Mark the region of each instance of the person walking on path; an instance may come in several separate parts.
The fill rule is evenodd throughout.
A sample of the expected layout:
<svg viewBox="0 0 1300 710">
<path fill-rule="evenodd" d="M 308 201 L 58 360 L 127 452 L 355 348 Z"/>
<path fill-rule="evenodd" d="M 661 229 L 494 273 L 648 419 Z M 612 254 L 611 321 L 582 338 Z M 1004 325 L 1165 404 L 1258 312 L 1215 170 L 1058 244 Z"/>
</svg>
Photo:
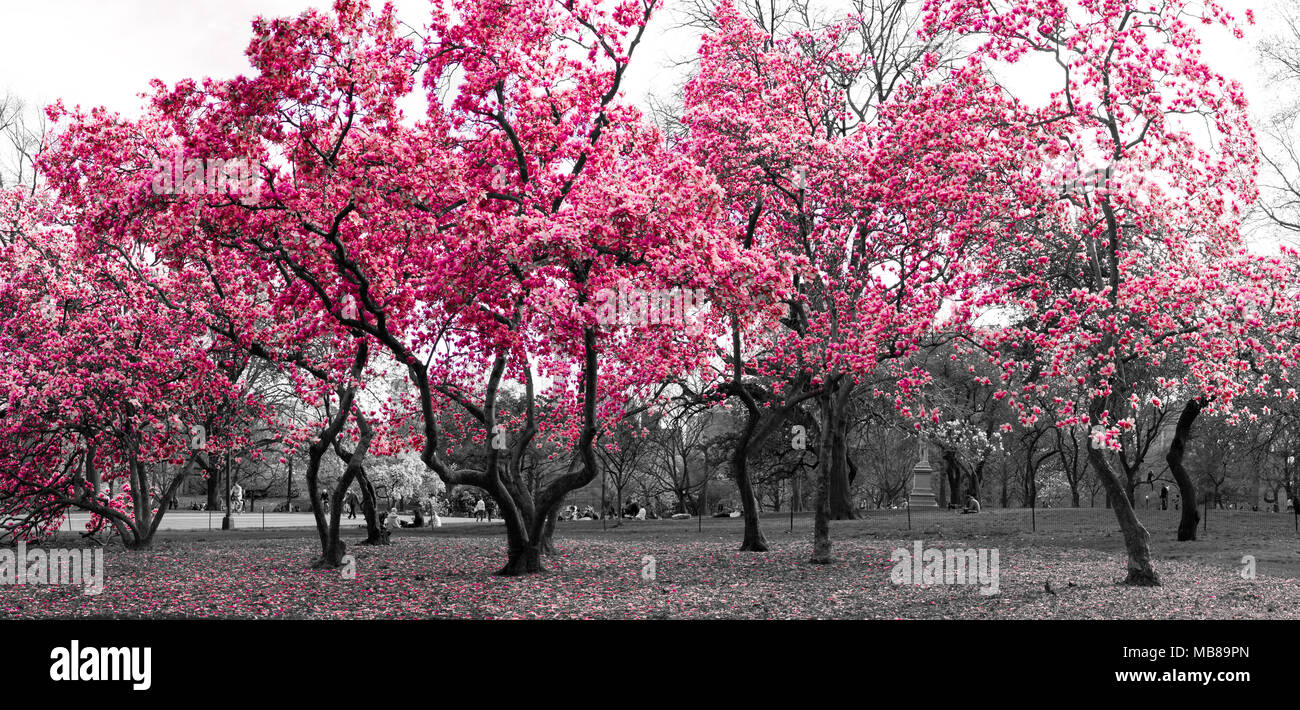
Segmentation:
<svg viewBox="0 0 1300 710">
<path fill-rule="evenodd" d="M 475 521 L 483 521 L 486 516 L 486 506 L 484 500 L 480 498 L 478 499 L 474 509 L 475 517 Z"/>
</svg>

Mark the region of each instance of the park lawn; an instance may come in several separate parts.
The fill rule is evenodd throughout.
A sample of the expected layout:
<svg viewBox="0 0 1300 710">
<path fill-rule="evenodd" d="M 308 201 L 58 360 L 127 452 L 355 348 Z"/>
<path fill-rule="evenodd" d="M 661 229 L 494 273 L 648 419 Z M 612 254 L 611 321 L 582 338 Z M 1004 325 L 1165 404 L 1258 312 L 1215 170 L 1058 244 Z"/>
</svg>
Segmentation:
<svg viewBox="0 0 1300 710">
<path fill-rule="evenodd" d="M 808 565 L 811 519 L 798 514 L 790 533 L 788 516 L 770 513 L 763 523 L 772 553 L 736 553 L 742 527 L 739 519 L 706 519 L 699 533 L 696 521 L 629 521 L 605 531 L 599 521 L 561 523 L 557 533 L 558 556 L 548 559 L 549 574 L 522 578 L 502 578 L 491 575 L 504 561 L 504 531 L 500 525 L 459 525 L 434 530 L 398 531 L 390 547 L 350 547 L 356 559 L 356 578 L 307 567 L 318 545 L 313 531 L 166 532 L 149 551 L 127 552 L 114 542 L 105 551 L 107 569 L 103 594 L 85 596 L 78 587 L 0 586 L 0 617 L 452 618 L 613 618 L 700 619 L 757 618 L 1183 619 L 1300 618 L 1300 542 L 1287 515 L 1212 510 L 1205 541 L 1175 543 L 1176 511 L 1139 511 L 1153 535 L 1153 550 L 1164 587 L 1131 589 L 1115 583 L 1124 576 L 1122 540 L 1108 509 L 1036 511 L 1037 532 L 1031 532 L 1030 510 L 996 510 L 967 516 L 941 511 L 914 514 L 909 532 L 904 511 L 872 511 L 863 520 L 832 523 L 837 564 Z M 895 585 L 891 580 L 893 549 L 910 548 L 917 539 L 927 547 L 998 549 L 998 594 L 981 595 L 979 585 Z M 1256 556 L 1257 579 L 1240 575 L 1242 555 Z M 642 579 L 653 557 L 654 580 Z M 67 534 L 50 545 L 74 544 Z"/>
</svg>

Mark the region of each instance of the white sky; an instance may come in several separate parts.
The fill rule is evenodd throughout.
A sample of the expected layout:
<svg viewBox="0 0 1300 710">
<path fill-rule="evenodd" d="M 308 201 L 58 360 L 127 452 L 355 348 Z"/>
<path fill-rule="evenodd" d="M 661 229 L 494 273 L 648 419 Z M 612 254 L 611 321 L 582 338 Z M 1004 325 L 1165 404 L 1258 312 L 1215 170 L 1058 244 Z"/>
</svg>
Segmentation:
<svg viewBox="0 0 1300 710">
<path fill-rule="evenodd" d="M 156 77 L 171 83 L 186 77 L 228 77 L 251 71 L 242 53 L 250 36 L 249 22 L 257 15 L 278 16 L 294 15 L 308 7 L 330 8 L 329 0 L 44 0 L 0 0 L 0 16 L 6 29 L 0 42 L 0 88 L 31 102 L 43 103 L 62 97 L 67 105 L 100 106 L 134 115 L 150 79 Z M 659 12 L 629 74 L 628 95 L 639 100 L 650 90 L 665 90 L 676 77 L 664 68 L 668 59 L 692 54 L 694 41 L 690 30 L 670 29 L 674 18 L 667 12 Z M 1248 4 L 1227 0 L 1239 14 L 1248 6 L 1255 8 L 1262 21 L 1248 32 L 1246 41 L 1235 41 L 1222 30 L 1206 35 L 1206 54 L 1221 73 L 1243 81 L 1255 103 L 1267 97 L 1266 85 L 1255 62 L 1253 42 L 1265 33 L 1270 6 L 1295 0 L 1256 0 Z M 423 0 L 397 0 L 399 15 L 408 23 L 423 28 L 429 4 Z"/>
<path fill-rule="evenodd" d="M 182 78 L 227 78 L 252 72 L 243 53 L 251 36 L 250 23 L 255 16 L 292 16 L 311 6 L 329 12 L 330 0 L 39 0 L 0 0 L 0 19 L 5 29 L 0 44 L 0 93 L 8 92 L 30 103 L 45 104 L 61 97 L 67 106 L 102 106 L 127 115 L 136 114 L 149 81 L 156 76 L 170 84 Z M 639 48 L 629 72 L 629 95 L 639 100 L 664 74 L 659 70 L 667 56 L 678 56 L 693 50 L 691 37 L 684 31 L 665 34 L 673 19 L 662 12 L 652 20 L 650 32 Z M 428 2 L 421 0 L 395 0 L 400 18 L 423 31 L 428 19 Z"/>
</svg>

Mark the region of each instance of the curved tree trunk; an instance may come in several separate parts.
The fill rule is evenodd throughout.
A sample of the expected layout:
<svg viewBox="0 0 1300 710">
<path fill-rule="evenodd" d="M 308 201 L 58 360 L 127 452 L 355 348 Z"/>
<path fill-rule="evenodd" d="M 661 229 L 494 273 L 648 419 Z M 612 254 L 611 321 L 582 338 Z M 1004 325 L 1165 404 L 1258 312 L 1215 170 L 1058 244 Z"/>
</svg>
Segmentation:
<svg viewBox="0 0 1300 710">
<path fill-rule="evenodd" d="M 317 450 L 314 444 L 309 451 L 308 463 L 305 476 L 310 504 L 321 548 L 321 556 L 313 560 L 313 566 L 317 567 L 326 566 L 338 566 L 342 553 L 337 554 L 338 559 L 331 565 L 329 561 L 337 547 L 330 538 L 328 522 L 325 517 L 320 500 L 320 493 L 319 474 L 320 464 L 325 452 L 324 446 Z"/>
<path fill-rule="evenodd" d="M 341 538 L 340 533 L 342 510 L 342 504 L 347 488 L 355 477 L 355 470 L 350 464 L 341 478 L 331 498 L 331 505 L 326 536 L 321 558 L 316 562 L 315 566 L 325 568 L 335 568 L 343 565 L 343 558 L 346 553 L 346 544 Z"/>
<path fill-rule="evenodd" d="M 374 434 L 373 430 L 365 416 L 357 411 L 356 416 L 359 432 L 358 445 L 349 458 L 343 474 L 337 483 L 331 497 L 330 515 L 327 544 L 321 561 L 323 566 L 336 567 L 342 564 L 343 557 L 346 552 L 346 544 L 340 539 L 340 532 L 342 513 L 347 492 L 361 469 Z"/>
<path fill-rule="evenodd" d="M 313 516 L 321 546 L 321 556 L 313 561 L 313 567 L 339 567 L 347 547 L 339 538 L 339 526 L 342 498 L 360 466 L 374 432 L 362 415 L 357 417 L 360 436 L 358 445 L 335 491 L 330 520 L 326 520 L 320 497 L 319 468 L 325 453 L 335 445 L 351 414 L 357 388 L 355 384 L 347 388 L 337 387 L 338 405 L 325 426 L 308 448 L 308 465 L 305 475 Z M 368 357 L 368 345 L 362 340 L 356 354 L 351 373 L 351 381 L 355 382 L 360 376 Z"/>
<path fill-rule="evenodd" d="M 497 475 L 489 492 L 498 505 L 499 512 L 506 527 L 507 537 L 507 562 L 496 574 L 502 576 L 516 576 L 546 572 L 542 559 L 547 545 L 546 528 L 554 509 L 558 514 L 558 505 L 547 506 L 540 510 L 535 507 L 535 498 L 523 486 L 510 486 Z"/>
<path fill-rule="evenodd" d="M 1185 405 L 1176 426 L 1174 436 L 1166 456 L 1166 461 L 1178 486 L 1181 498 L 1185 502 L 1182 506 L 1177 536 L 1178 541 L 1196 541 L 1196 530 L 1200 520 L 1200 515 L 1196 504 L 1196 493 L 1194 483 L 1183 465 L 1186 446 L 1193 425 L 1207 401 L 1203 396 L 1189 400 Z M 1193 504 L 1187 505 L 1188 500 Z"/>
<path fill-rule="evenodd" d="M 146 515 L 135 509 L 128 513 L 96 504 L 87 504 L 82 498 L 70 499 L 66 502 L 87 511 L 98 514 L 116 530 L 126 549 L 134 551 L 145 550 L 151 548 L 153 540 L 167 509 L 166 503 L 189 475 L 198 458 L 198 454 L 193 454 L 190 458 L 177 472 L 164 492 L 158 511 L 154 512 L 150 509 Z M 145 496 L 145 505 L 151 505 L 152 496 Z"/>
<path fill-rule="evenodd" d="M 449 486 L 473 485 L 486 491 L 496 503 L 506 528 L 507 544 L 507 562 L 496 574 L 506 577 L 545 572 L 542 557 L 553 515 L 566 495 L 592 482 L 600 470 L 594 447 L 597 434 L 597 380 L 599 361 L 595 327 L 583 329 L 582 428 L 571 450 L 572 458 L 567 471 L 534 490 L 530 490 L 523 472 L 523 461 L 537 432 L 532 373 L 527 364 L 523 365 L 525 416 L 522 430 L 507 443 L 497 419 L 497 397 L 507 363 L 507 354 L 498 353 L 489 372 L 481 405 L 471 402 L 460 390 L 448 390 L 430 382 L 428 369 L 416 358 L 405 352 L 409 373 L 419 392 L 425 439 L 421 460 Z M 439 427 L 433 401 L 435 390 L 460 404 L 479 422 L 487 436 L 484 442 L 485 463 L 482 469 L 454 469 L 443 461 L 439 452 Z"/>
<path fill-rule="evenodd" d="M 541 547 L 543 554 L 554 556 L 557 552 L 553 540 L 555 527 L 562 503 L 562 502 L 553 507 L 546 520 Z"/>
<path fill-rule="evenodd" d="M 363 516 L 366 522 L 367 538 L 360 544 L 369 545 L 376 545 L 389 544 L 381 537 L 376 504 L 376 493 L 373 485 L 370 481 L 363 465 L 357 468 L 356 480 L 361 490 L 361 501 Z"/>
<path fill-rule="evenodd" d="M 758 504 L 754 491 L 747 464 L 750 446 L 754 443 L 755 433 L 760 423 L 761 412 L 753 396 L 746 390 L 743 375 L 739 321 L 734 315 L 731 320 L 732 326 L 732 379 L 729 386 L 733 395 L 739 396 L 746 410 L 746 420 L 731 458 L 732 467 L 741 500 L 745 531 L 739 551 L 765 552 L 770 549 L 760 527 Z M 705 501 L 698 514 L 703 515 L 707 512 L 707 499 Z M 701 495 L 707 496 L 707 482 Z M 751 218 L 751 233 L 753 226 L 753 218 Z"/>
<path fill-rule="evenodd" d="M 1090 447 L 1088 453 L 1088 459 L 1106 491 L 1124 536 L 1128 558 L 1128 573 L 1125 583 L 1136 586 L 1160 586 L 1160 580 L 1151 563 L 1149 545 L 1150 534 L 1139 521 L 1125 494 L 1123 485 L 1098 449 Z"/>
<path fill-rule="evenodd" d="M 385 545 L 390 543 L 381 535 L 377 505 L 377 494 L 365 471 L 364 458 L 357 461 L 354 470 L 354 480 L 361 490 L 361 500 L 363 516 L 366 523 L 367 537 L 359 544 L 368 545 Z M 351 469 L 356 452 L 348 452 L 336 438 L 333 444 L 336 453 Z M 339 495 L 346 497 L 348 486 L 343 486 Z M 341 510 L 343 498 L 335 502 L 334 507 Z M 358 413 L 357 417 L 359 422 L 365 419 L 364 415 Z M 369 427 L 368 420 L 365 425 Z"/>
<path fill-rule="evenodd" d="M 752 411 L 746 416 L 746 422 L 731 457 L 731 462 L 741 502 L 744 531 L 740 551 L 765 552 L 769 550 L 768 544 L 761 530 L 758 507 L 747 465 L 748 452 L 754 433 L 758 426 L 757 413 Z M 707 513 L 707 508 L 703 508 L 699 514 Z"/>
</svg>

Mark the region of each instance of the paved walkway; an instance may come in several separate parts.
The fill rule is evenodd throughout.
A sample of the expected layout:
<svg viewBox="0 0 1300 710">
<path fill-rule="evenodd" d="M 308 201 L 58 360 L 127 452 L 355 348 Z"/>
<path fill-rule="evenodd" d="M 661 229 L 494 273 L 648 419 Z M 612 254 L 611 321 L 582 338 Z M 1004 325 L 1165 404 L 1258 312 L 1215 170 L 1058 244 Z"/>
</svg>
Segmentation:
<svg viewBox="0 0 1300 710">
<path fill-rule="evenodd" d="M 233 516 L 235 529 L 266 529 L 314 528 L 315 524 L 311 512 L 287 513 L 259 512 L 242 512 Z M 159 526 L 159 530 L 190 530 L 221 529 L 224 513 L 219 511 L 168 510 Z M 69 516 L 73 530 L 80 531 L 84 529 L 89 517 L 87 513 L 74 513 Z M 442 517 L 443 526 L 475 523 L 474 518 L 458 518 Z M 364 519 L 359 512 L 357 518 L 349 520 L 344 514 L 341 525 L 345 528 L 355 525 L 364 525 Z M 407 514 L 398 518 L 410 522 L 413 518 Z M 501 524 L 501 519 L 494 519 L 491 524 Z M 63 527 L 67 531 L 69 523 L 65 520 Z"/>
</svg>

